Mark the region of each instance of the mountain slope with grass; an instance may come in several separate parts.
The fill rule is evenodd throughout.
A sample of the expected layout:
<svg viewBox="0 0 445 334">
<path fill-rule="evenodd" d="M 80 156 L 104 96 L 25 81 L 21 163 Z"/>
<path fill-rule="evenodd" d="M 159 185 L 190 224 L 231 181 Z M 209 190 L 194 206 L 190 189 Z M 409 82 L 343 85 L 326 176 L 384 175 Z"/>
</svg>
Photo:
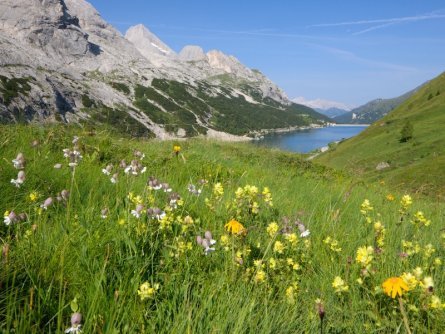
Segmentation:
<svg viewBox="0 0 445 334">
<path fill-rule="evenodd" d="M 431 195 L 445 196 L 445 176 L 443 172 L 445 165 L 445 137 L 443 133 L 443 126 L 445 122 L 445 74 L 441 74 L 426 84 L 396 109 L 382 119 L 376 122 L 356 137 L 344 141 L 324 154 L 317 157 L 318 161 L 329 166 L 348 170 L 352 173 L 373 180 L 383 180 L 394 187 Z M 411 128 L 407 136 L 402 134 L 402 130 Z"/>
<path fill-rule="evenodd" d="M 380 119 L 389 113 L 400 105 L 409 98 L 423 86 L 420 86 L 398 97 L 389 99 L 376 99 L 369 102 L 365 104 L 340 115 L 336 115 L 333 119 L 336 123 L 351 124 L 370 124 Z"/>
<path fill-rule="evenodd" d="M 52 333 L 82 329 L 84 333 L 355 333 L 399 331 L 403 323 L 415 333 L 440 333 L 445 331 L 445 281 L 441 264 L 444 259 L 444 240 L 441 236 L 444 204 L 402 194 L 379 184 L 358 182 L 332 169 L 311 163 L 299 155 L 261 148 L 245 143 L 224 143 L 204 140 L 170 141 L 127 139 L 98 128 L 62 127 L 0 126 L 0 192 L 0 211 L 4 212 L 0 232 L 0 333 Z"/>
</svg>

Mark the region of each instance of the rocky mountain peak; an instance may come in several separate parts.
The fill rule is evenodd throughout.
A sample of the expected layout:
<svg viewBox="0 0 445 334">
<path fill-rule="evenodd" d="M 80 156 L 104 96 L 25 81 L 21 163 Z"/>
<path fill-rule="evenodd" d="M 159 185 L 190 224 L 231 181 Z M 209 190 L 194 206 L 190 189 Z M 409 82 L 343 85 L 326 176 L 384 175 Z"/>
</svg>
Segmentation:
<svg viewBox="0 0 445 334">
<path fill-rule="evenodd" d="M 142 24 L 137 25 L 129 28 L 125 34 L 125 38 L 134 44 L 135 47 L 140 51 L 142 55 L 149 59 L 154 55 L 159 55 L 169 57 L 176 57 L 176 53 L 167 45 L 163 42 L 154 34 L 147 28 Z"/>
<path fill-rule="evenodd" d="M 211 67 L 215 69 L 220 69 L 228 73 L 236 73 L 248 76 L 252 74 L 252 71 L 239 62 L 239 60 L 233 56 L 229 56 L 218 50 L 210 50 L 207 54 L 208 61 Z"/>
<path fill-rule="evenodd" d="M 198 61 L 207 60 L 206 54 L 205 54 L 203 49 L 199 46 L 191 45 L 187 45 L 180 51 L 179 55 L 179 59 L 183 61 Z"/>
</svg>

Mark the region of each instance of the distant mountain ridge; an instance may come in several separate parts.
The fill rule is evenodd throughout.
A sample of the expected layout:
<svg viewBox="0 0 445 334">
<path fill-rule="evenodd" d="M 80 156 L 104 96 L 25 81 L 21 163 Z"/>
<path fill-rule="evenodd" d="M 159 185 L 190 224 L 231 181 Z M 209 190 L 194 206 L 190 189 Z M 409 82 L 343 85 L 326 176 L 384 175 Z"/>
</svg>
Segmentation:
<svg viewBox="0 0 445 334">
<path fill-rule="evenodd" d="M 252 134 L 262 129 L 324 124 L 329 119 L 311 109 L 291 102 L 283 91 L 259 71 L 247 68 L 234 57 L 215 50 L 206 53 L 198 46 L 187 46 L 178 54 L 145 27 L 138 25 L 129 29 L 125 38 L 101 17 L 91 4 L 83 0 L 3 0 L 0 5 L 0 121 L 4 123 L 11 122 L 71 122 L 96 125 L 107 124 L 121 131 L 137 135 L 170 138 L 201 135 L 216 136 Z"/>
<path fill-rule="evenodd" d="M 332 119 L 338 123 L 351 124 L 371 124 L 376 121 L 380 119 L 386 115 L 400 105 L 409 98 L 422 87 L 422 85 L 398 97 L 389 99 L 381 99 L 381 98 L 373 100 L 346 113 L 336 116 Z"/>
</svg>

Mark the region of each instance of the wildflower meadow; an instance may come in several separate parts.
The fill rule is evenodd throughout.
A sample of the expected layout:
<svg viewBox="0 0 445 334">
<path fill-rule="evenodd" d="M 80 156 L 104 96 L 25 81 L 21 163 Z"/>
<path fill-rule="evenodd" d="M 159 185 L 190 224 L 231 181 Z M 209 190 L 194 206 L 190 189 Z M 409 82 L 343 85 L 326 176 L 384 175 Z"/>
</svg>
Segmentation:
<svg viewBox="0 0 445 334">
<path fill-rule="evenodd" d="M 342 173 L 307 161 L 302 156 L 239 143 L 224 143 L 198 139 L 183 141 L 136 140 L 116 137 L 105 130 L 88 130 L 83 128 L 2 126 L 0 142 L 0 207 L 3 217 L 0 227 L 0 333 L 365 333 L 445 333 L 445 283 L 443 266 L 445 246 L 444 205 L 434 199 L 395 191 L 384 184 L 359 182 Z"/>
</svg>

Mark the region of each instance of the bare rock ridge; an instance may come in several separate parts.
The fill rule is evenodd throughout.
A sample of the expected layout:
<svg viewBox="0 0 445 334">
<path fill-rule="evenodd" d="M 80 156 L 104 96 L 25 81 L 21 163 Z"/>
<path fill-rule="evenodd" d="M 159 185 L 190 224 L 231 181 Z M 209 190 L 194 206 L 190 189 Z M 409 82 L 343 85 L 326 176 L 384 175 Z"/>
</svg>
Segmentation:
<svg viewBox="0 0 445 334">
<path fill-rule="evenodd" d="M 203 49 L 199 46 L 191 45 L 187 45 L 180 51 L 179 55 L 179 59 L 183 61 L 203 61 L 207 60 L 206 54 L 205 54 Z"/>
<path fill-rule="evenodd" d="M 153 53 L 169 57 L 175 57 L 176 53 L 168 46 L 160 40 L 157 36 L 151 33 L 144 25 L 140 24 L 128 29 L 126 33 L 125 38 L 134 44 L 141 54 L 149 58 Z"/>
<path fill-rule="evenodd" d="M 134 26 L 128 30 L 125 37 L 102 18 L 95 8 L 85 0 L 1 0 L 0 5 L 0 123 L 35 122 L 74 122 L 84 124 L 100 125 L 106 123 L 124 133 L 141 136 L 155 136 L 161 138 L 204 135 L 218 136 L 224 132 L 239 135 L 255 132 L 265 127 L 280 128 L 326 122 L 325 118 L 310 109 L 291 103 L 283 91 L 260 72 L 246 67 L 234 57 L 215 50 L 205 53 L 200 46 L 187 46 L 178 54 L 143 25 Z"/>
</svg>

